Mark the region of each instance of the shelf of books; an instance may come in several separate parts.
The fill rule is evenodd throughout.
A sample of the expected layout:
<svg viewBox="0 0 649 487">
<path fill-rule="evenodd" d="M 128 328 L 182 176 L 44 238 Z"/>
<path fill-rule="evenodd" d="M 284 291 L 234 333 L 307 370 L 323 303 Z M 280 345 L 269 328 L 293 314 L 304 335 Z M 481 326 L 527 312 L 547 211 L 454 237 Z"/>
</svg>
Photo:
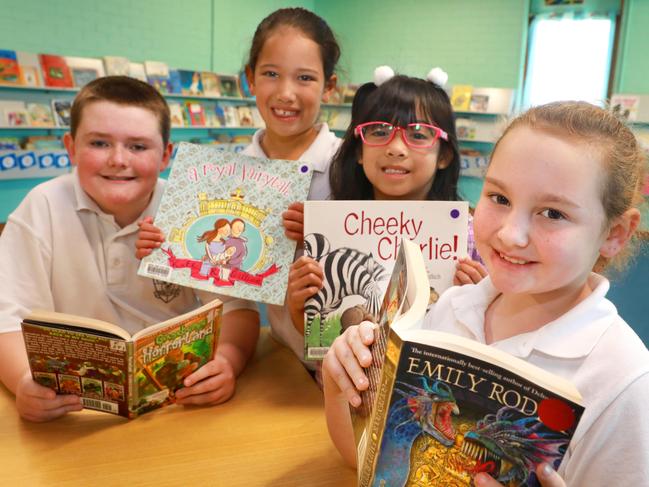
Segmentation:
<svg viewBox="0 0 649 487">
<path fill-rule="evenodd" d="M 455 85 L 448 90 L 451 101 L 456 117 L 456 130 L 460 146 L 461 166 L 460 192 L 463 198 L 467 199 L 473 207 L 477 204 L 482 185 L 482 179 L 485 173 L 493 146 L 500 136 L 506 125 L 514 105 L 514 89 L 476 87 L 469 85 Z"/>
</svg>

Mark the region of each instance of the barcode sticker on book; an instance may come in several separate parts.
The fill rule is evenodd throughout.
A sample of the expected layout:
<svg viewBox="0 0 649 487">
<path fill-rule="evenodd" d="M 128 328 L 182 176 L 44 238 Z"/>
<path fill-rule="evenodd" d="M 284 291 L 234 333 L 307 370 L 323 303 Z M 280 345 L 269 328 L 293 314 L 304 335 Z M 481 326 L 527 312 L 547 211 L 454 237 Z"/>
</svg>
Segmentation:
<svg viewBox="0 0 649 487">
<path fill-rule="evenodd" d="M 82 402 L 83 406 L 92 409 L 100 410 L 109 412 L 114 414 L 118 414 L 118 405 L 115 403 L 85 397 L 81 397 Z"/>
<path fill-rule="evenodd" d="M 172 269 L 170 266 L 154 263 L 148 263 L 146 266 L 145 271 L 147 275 L 163 278 L 167 278 L 171 275 Z"/>
<path fill-rule="evenodd" d="M 310 347 L 308 350 L 307 356 L 307 360 L 319 360 L 323 359 L 327 352 L 329 348 L 330 347 Z"/>
</svg>

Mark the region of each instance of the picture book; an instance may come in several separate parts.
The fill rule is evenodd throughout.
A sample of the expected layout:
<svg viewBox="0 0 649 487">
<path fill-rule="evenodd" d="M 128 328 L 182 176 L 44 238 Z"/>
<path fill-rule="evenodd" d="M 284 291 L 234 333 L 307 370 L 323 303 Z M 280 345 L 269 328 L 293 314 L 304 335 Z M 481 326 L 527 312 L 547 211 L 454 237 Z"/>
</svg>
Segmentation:
<svg viewBox="0 0 649 487">
<path fill-rule="evenodd" d="M 29 125 L 36 127 L 53 127 L 56 125 L 52 114 L 51 108 L 49 105 L 42 103 L 27 103 L 26 107 Z"/>
<path fill-rule="evenodd" d="M 425 254 L 425 271 L 429 280 L 429 301 L 432 305 L 443 291 L 452 285 L 457 260 L 467 255 L 468 223 L 468 203 L 457 201 L 306 201 L 304 205 L 304 253 L 319 262 L 325 276 L 324 286 L 305 303 L 305 360 L 321 360 L 334 339 L 347 328 L 370 316 L 376 319 L 401 240 L 414 240 Z"/>
<path fill-rule="evenodd" d="M 238 106 L 237 108 L 239 123 L 240 127 L 253 127 L 253 117 L 251 107 L 243 105 L 245 106 Z"/>
<path fill-rule="evenodd" d="M 241 70 L 238 75 L 239 83 L 241 94 L 244 98 L 249 98 L 253 97 L 250 86 L 249 80 L 245 70 Z"/>
<path fill-rule="evenodd" d="M 147 82 L 147 78 L 144 63 L 129 62 L 129 76 L 140 81 Z"/>
<path fill-rule="evenodd" d="M 25 102 L 16 100 L 0 100 L 0 107 L 1 125 L 8 127 L 25 127 L 29 125 L 29 120 Z"/>
<path fill-rule="evenodd" d="M 203 107 L 200 103 L 193 101 L 186 101 L 185 105 L 187 116 L 188 121 L 189 119 L 189 125 L 194 126 L 205 126 L 206 124 L 205 112 Z"/>
<path fill-rule="evenodd" d="M 263 119 L 259 110 L 256 106 L 252 106 L 251 109 L 253 121 L 253 127 L 258 128 L 264 128 L 265 126 L 265 122 Z"/>
<path fill-rule="evenodd" d="M 168 105 L 169 105 L 171 125 L 173 127 L 185 127 L 185 119 L 183 105 L 178 102 L 169 102 Z"/>
<path fill-rule="evenodd" d="M 450 99 L 452 107 L 456 111 L 469 111 L 470 109 L 471 98 L 473 87 L 469 85 L 456 85 L 452 87 Z"/>
<path fill-rule="evenodd" d="M 256 158 L 221 150 L 217 147 L 184 143 L 180 143 L 172 165 L 171 172 L 154 223 L 165 234 L 166 242 L 142 261 L 138 273 L 143 276 L 218 293 L 273 304 L 284 304 L 289 267 L 294 257 L 296 242 L 285 237 L 281 215 L 292 202 L 306 200 L 312 174 L 311 168 L 302 162 Z"/>
<path fill-rule="evenodd" d="M 170 94 L 182 94 L 182 83 L 181 76 L 179 70 L 173 69 L 169 69 L 169 75 L 168 79 L 169 91 Z"/>
<path fill-rule="evenodd" d="M 472 486 L 474 474 L 486 471 L 505 486 L 540 486 L 534 469 L 545 461 L 558 468 L 584 410 L 580 393 L 568 381 L 497 349 L 463 337 L 421 328 L 428 296 L 428 284 L 420 247 L 404 239 L 382 307 L 375 342 L 371 348 L 373 362 L 368 371 L 370 386 L 362 395 L 362 405 L 357 409 L 352 408 L 352 421 L 357 446 L 359 486 L 398 486 L 435 485 Z"/>
<path fill-rule="evenodd" d="M 18 62 L 23 76 L 23 81 L 26 86 L 35 87 L 45 86 L 42 74 L 40 62 L 37 54 L 23 51 L 17 51 L 16 53 Z"/>
<path fill-rule="evenodd" d="M 128 58 L 120 56 L 104 56 L 103 59 L 104 67 L 106 75 L 113 76 L 130 76 L 129 66 L 129 62 Z"/>
<path fill-rule="evenodd" d="M 236 106 L 225 104 L 220 105 L 223 112 L 224 118 L 224 126 L 229 127 L 240 127 L 239 120 L 239 113 Z"/>
<path fill-rule="evenodd" d="M 203 92 L 204 96 L 217 97 L 221 96 L 219 85 L 219 81 L 218 77 L 215 73 L 209 72 L 202 72 L 201 77 Z"/>
<path fill-rule="evenodd" d="M 170 92 L 169 87 L 169 69 L 166 63 L 155 61 L 145 61 L 144 65 L 146 76 L 146 81 L 157 89 L 161 94 L 167 94 Z"/>
<path fill-rule="evenodd" d="M 485 94 L 473 93 L 471 96 L 469 106 L 469 111 L 480 112 L 488 112 L 489 102 L 489 95 Z"/>
<path fill-rule="evenodd" d="M 191 70 L 178 70 L 180 78 L 181 84 L 181 93 L 184 95 L 203 95 L 203 86 L 200 72 Z"/>
<path fill-rule="evenodd" d="M 75 87 L 80 88 L 97 78 L 106 76 L 102 59 L 82 57 L 65 57 L 66 62 L 71 72 L 74 84 Z"/>
<path fill-rule="evenodd" d="M 69 99 L 54 99 L 50 101 L 52 106 L 52 111 L 54 115 L 57 126 L 62 127 L 68 127 L 70 124 L 71 109 L 73 100 Z"/>
<path fill-rule="evenodd" d="M 51 87 L 68 88 L 72 88 L 74 84 L 71 72 L 67 64 L 65 57 L 56 55 L 44 54 L 39 54 L 39 58 L 45 85 Z"/>
<path fill-rule="evenodd" d="M 61 394 L 75 394 L 80 396 L 84 407 L 120 415 L 129 418 L 175 402 L 175 392 L 183 387 L 183 379 L 212 359 L 217 345 L 223 304 L 217 299 L 195 310 L 151 326 L 131 335 L 117 325 L 94 319 L 49 311 L 34 311 L 23 320 L 22 330 L 32 375 L 35 381 Z"/>
<path fill-rule="evenodd" d="M 0 85 L 20 85 L 24 84 L 23 78 L 17 57 L 16 51 L 10 50 L 4 50 L 0 49 Z"/>
<path fill-rule="evenodd" d="M 234 97 L 239 98 L 241 97 L 241 93 L 238 86 L 238 80 L 237 76 L 232 75 L 218 74 L 219 84 L 219 89 L 222 97 Z"/>
</svg>

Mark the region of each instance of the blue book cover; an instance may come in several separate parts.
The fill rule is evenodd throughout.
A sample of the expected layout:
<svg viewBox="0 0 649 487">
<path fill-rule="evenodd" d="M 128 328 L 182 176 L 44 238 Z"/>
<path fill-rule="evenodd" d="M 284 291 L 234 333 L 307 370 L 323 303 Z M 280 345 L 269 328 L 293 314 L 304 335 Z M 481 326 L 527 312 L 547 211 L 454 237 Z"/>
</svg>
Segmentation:
<svg viewBox="0 0 649 487">
<path fill-rule="evenodd" d="M 181 86 L 181 91 L 183 95 L 203 95 L 203 88 L 201 76 L 201 73 L 197 71 L 187 70 L 178 70 Z"/>
</svg>

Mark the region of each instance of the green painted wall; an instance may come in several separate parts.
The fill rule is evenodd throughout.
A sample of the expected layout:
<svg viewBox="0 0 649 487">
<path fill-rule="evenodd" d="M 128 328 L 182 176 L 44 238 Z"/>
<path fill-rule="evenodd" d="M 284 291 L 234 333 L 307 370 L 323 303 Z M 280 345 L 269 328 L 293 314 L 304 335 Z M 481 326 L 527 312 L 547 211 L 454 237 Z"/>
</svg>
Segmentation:
<svg viewBox="0 0 649 487">
<path fill-rule="evenodd" d="M 646 50 L 649 46 L 649 0 L 625 0 L 624 20 L 618 53 L 618 66 L 616 72 L 617 78 L 614 85 L 615 92 L 641 94 L 649 94 L 649 57 Z"/>
<path fill-rule="evenodd" d="M 449 72 L 449 84 L 471 84 L 477 86 L 515 88 L 520 84 L 523 59 L 523 48 L 527 34 L 528 4 L 527 0 L 408 0 L 379 2 L 370 0 L 317 0 L 316 11 L 328 21 L 340 39 L 343 53 L 342 65 L 344 78 L 360 83 L 371 79 L 374 68 L 386 63 L 399 72 L 415 76 L 424 76 L 432 67 L 439 66 Z"/>
</svg>

